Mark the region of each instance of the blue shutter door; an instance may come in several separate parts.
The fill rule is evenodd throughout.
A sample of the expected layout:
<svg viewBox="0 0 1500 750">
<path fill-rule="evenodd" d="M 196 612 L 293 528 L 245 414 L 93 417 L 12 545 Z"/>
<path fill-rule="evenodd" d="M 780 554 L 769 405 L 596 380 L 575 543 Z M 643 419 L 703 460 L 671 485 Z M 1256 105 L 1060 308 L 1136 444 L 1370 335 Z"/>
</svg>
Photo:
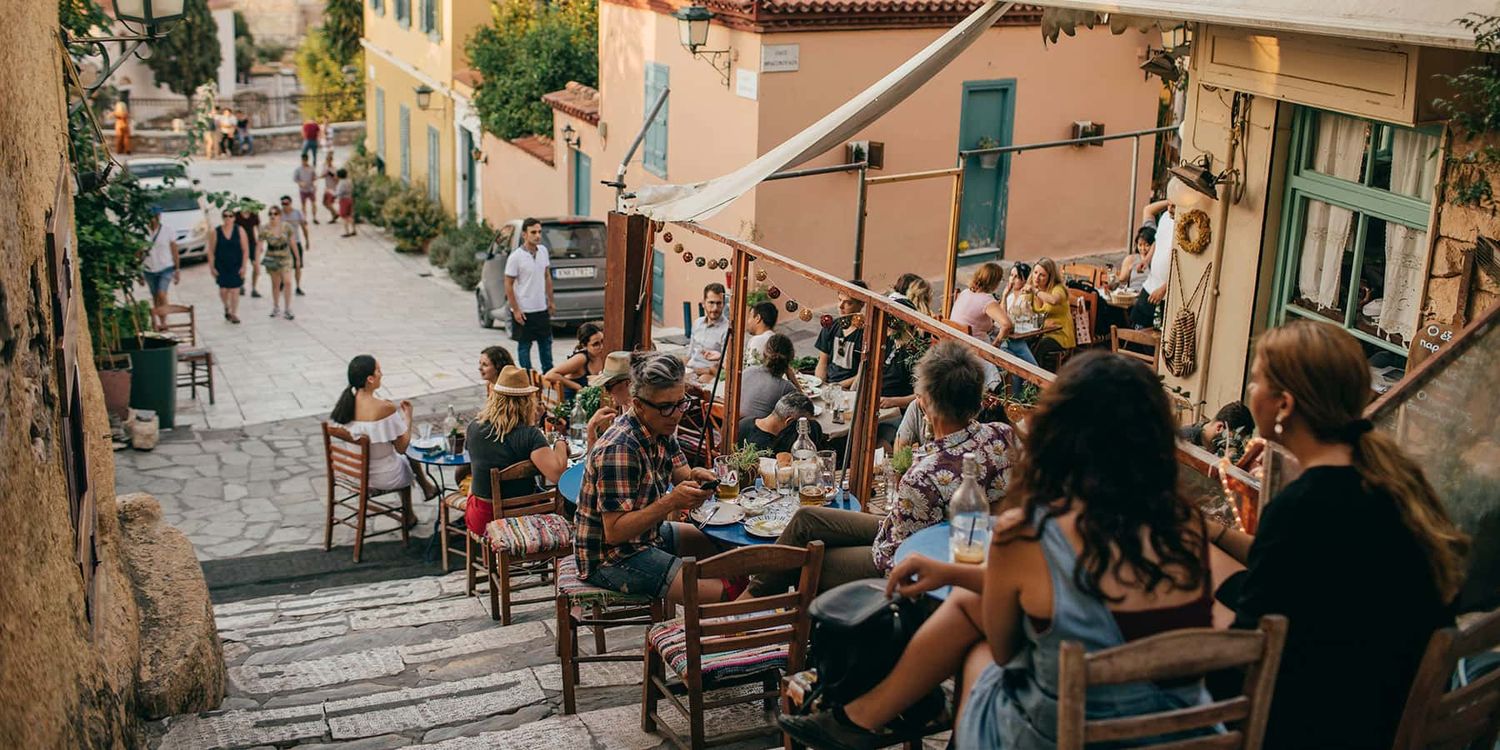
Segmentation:
<svg viewBox="0 0 1500 750">
<path fill-rule="evenodd" d="M 440 201 L 441 174 L 440 143 L 440 135 L 438 129 L 428 126 L 428 156 L 427 171 L 428 197 L 435 202 Z"/>
<path fill-rule="evenodd" d="M 664 309 L 665 265 L 664 251 L 656 247 L 653 251 L 652 266 L 652 288 L 651 299 L 653 318 L 658 322 L 663 321 Z"/>
<path fill-rule="evenodd" d="M 587 155 L 579 151 L 574 151 L 574 180 L 573 213 L 579 216 L 589 216 L 591 209 L 590 201 L 591 183 L 591 160 Z"/>
<path fill-rule="evenodd" d="M 410 111 L 406 105 L 401 105 L 399 112 L 400 168 L 400 178 L 409 185 L 411 179 L 410 156 Z"/>
<path fill-rule="evenodd" d="M 643 164 L 647 170 L 660 177 L 667 178 L 667 156 L 668 134 L 667 124 L 670 106 L 668 101 L 663 106 L 657 117 L 647 131 Z M 661 92 L 669 87 L 669 68 L 664 64 L 653 62 L 646 62 L 646 83 L 644 113 L 649 113 L 649 109 Z"/>
</svg>

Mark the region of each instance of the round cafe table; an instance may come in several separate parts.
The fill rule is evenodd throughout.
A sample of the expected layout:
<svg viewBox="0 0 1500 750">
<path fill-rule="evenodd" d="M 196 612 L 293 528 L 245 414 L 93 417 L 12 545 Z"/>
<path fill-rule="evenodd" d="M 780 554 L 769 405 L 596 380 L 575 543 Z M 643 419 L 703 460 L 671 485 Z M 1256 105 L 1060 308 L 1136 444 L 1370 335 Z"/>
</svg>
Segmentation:
<svg viewBox="0 0 1500 750">
<path fill-rule="evenodd" d="M 775 543 L 775 539 L 751 535 L 746 531 L 742 522 L 729 524 L 704 526 L 700 528 L 704 534 L 719 544 L 734 547 L 739 547 Z M 841 491 L 833 500 L 823 506 L 844 510 L 858 511 L 862 507 L 851 493 Z"/>
<path fill-rule="evenodd" d="M 898 564 L 905 558 L 913 554 L 918 554 L 931 559 L 952 563 L 949 542 L 950 524 L 945 521 L 914 533 L 899 545 L 893 560 Z M 927 596 L 940 600 L 946 600 L 952 588 L 947 586 L 927 592 Z"/>
<path fill-rule="evenodd" d="M 576 506 L 581 487 L 584 472 L 586 464 L 581 461 L 570 465 L 558 479 L 557 486 L 560 495 L 570 504 Z"/>
<path fill-rule="evenodd" d="M 405 453 L 408 458 L 423 465 L 423 472 L 438 488 L 437 497 L 439 501 L 449 493 L 458 490 L 457 482 L 451 487 L 447 484 L 444 469 L 455 469 L 469 463 L 469 456 L 467 451 L 456 454 L 447 451 L 433 452 L 425 452 L 409 445 Z M 425 549 L 424 557 L 431 559 L 437 555 L 437 544 L 441 536 L 441 513 L 437 513 L 434 523 L 434 531 Z"/>
</svg>

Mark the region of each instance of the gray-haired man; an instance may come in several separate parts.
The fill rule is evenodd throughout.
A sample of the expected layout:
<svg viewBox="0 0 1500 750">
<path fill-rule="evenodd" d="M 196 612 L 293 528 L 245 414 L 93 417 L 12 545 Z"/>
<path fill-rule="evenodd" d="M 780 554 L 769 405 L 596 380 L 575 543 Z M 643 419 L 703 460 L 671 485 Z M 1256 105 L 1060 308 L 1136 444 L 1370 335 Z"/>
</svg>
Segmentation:
<svg viewBox="0 0 1500 750">
<path fill-rule="evenodd" d="M 619 592 L 667 598 L 675 603 L 682 603 L 681 556 L 709 557 L 718 549 L 693 525 L 673 521 L 682 513 L 698 507 L 714 493 L 699 484 L 715 478 L 710 470 L 689 467 L 674 435 L 688 402 L 686 398 L 686 369 L 680 359 L 663 353 L 645 352 L 631 356 L 630 408 L 600 436 L 587 460 L 578 503 L 575 554 L 580 578 L 593 585 Z M 699 582 L 698 597 L 710 602 L 736 596 L 745 584 L 731 585 L 726 581 L 711 580 Z"/>
<path fill-rule="evenodd" d="M 748 442 L 758 448 L 776 453 L 789 452 L 798 435 L 796 425 L 799 419 L 805 417 L 809 419 L 811 439 L 820 447 L 824 443 L 820 425 L 812 419 L 815 415 L 814 406 L 809 398 L 804 394 L 793 392 L 782 396 L 777 402 L 771 413 L 761 418 L 746 417 L 738 423 L 737 438 L 741 443 Z"/>
</svg>

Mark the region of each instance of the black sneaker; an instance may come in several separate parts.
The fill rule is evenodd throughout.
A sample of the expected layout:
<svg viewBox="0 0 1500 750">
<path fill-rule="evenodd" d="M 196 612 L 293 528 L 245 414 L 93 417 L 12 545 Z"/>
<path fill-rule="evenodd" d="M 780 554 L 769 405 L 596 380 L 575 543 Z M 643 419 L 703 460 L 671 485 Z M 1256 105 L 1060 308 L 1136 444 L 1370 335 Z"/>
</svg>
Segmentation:
<svg viewBox="0 0 1500 750">
<path fill-rule="evenodd" d="M 303 290 L 299 287 L 298 286 L 295 290 L 295 294 L 298 296 L 305 296 Z"/>
<path fill-rule="evenodd" d="M 844 717 L 841 707 L 828 711 L 823 711 L 803 716 L 779 716 L 777 720 L 782 729 L 798 743 L 820 750 L 873 750 L 893 744 L 899 741 L 889 733 L 869 731 L 854 724 Z"/>
<path fill-rule="evenodd" d="M 239 296 L 245 296 L 246 293 L 244 288 L 242 286 L 239 290 Z"/>
<path fill-rule="evenodd" d="M 256 290 L 252 289 L 251 294 L 252 298 L 259 298 L 263 296 Z"/>
</svg>

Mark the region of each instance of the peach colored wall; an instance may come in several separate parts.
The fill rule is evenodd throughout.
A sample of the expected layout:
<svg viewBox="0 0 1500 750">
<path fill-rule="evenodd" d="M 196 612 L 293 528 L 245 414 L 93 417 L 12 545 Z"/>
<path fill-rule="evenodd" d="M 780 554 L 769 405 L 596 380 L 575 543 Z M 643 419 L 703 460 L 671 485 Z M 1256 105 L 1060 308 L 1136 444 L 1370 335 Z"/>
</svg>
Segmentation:
<svg viewBox="0 0 1500 750">
<path fill-rule="evenodd" d="M 1155 126 L 1159 86 L 1143 80 L 1137 68 L 1147 37 L 1133 31 L 1117 37 L 1100 28 L 1047 48 L 1034 27 L 995 27 L 912 96 L 854 138 L 886 143 L 886 168 L 875 175 L 951 167 L 955 162 L 964 81 L 1015 79 L 1013 144 L 1068 138 L 1074 119 L 1105 122 L 1107 134 Z M 1047 150 L 1012 157 L 1004 256 L 1016 260 L 1121 249 L 1125 243 L 1131 152 L 1128 140 L 1105 146 Z M 764 44 L 800 44 L 800 68 L 797 72 L 761 74 L 761 150 L 771 148 L 871 84 L 940 35 L 940 29 L 767 34 Z M 939 278 L 944 269 L 951 180 L 935 180 L 870 187 L 867 208 L 864 277 L 878 288 L 908 270 Z M 836 273 L 847 274 L 852 268 L 856 179 L 835 174 L 777 182 L 758 188 L 756 213 L 768 247 L 784 249 Z M 1151 141 L 1143 139 L 1138 201 L 1144 205 L 1149 177 Z M 841 148 L 803 166 L 835 164 L 844 159 Z"/>
<path fill-rule="evenodd" d="M 567 186 L 564 171 L 549 165 L 509 142 L 486 132 L 483 136 L 481 149 L 488 162 L 480 164 L 482 197 L 480 203 L 482 216 L 494 226 L 518 217 L 564 215 L 567 211 Z M 554 152 L 563 151 L 559 146 Z"/>
</svg>

